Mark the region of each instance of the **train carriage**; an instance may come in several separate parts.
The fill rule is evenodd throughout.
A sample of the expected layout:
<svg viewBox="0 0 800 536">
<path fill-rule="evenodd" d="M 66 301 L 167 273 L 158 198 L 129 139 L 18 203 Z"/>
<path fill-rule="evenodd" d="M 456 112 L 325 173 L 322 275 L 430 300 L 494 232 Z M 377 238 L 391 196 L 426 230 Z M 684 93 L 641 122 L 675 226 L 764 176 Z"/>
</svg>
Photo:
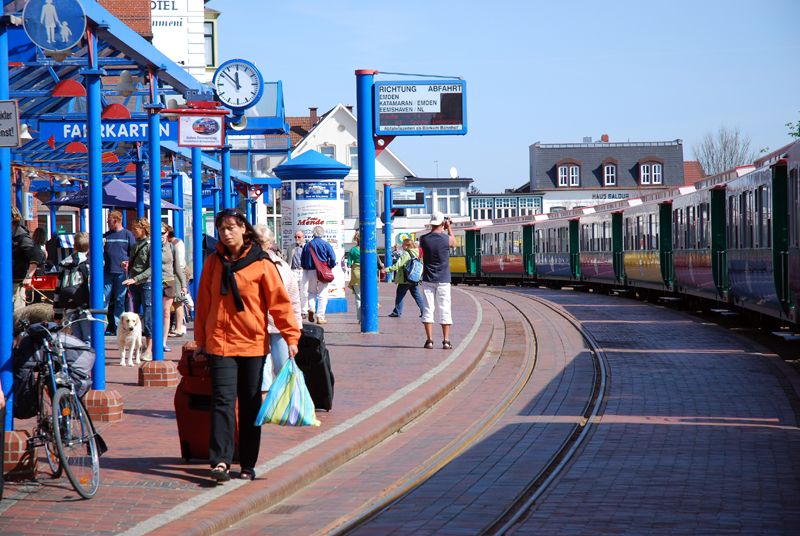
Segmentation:
<svg viewBox="0 0 800 536">
<path fill-rule="evenodd" d="M 621 280 L 623 276 L 622 265 L 622 211 L 610 211 L 593 212 L 580 217 L 580 272 L 583 280 L 588 282 L 605 283 L 611 284 Z"/>
<path fill-rule="evenodd" d="M 657 290 L 671 290 L 673 277 L 672 267 L 671 204 L 668 200 L 659 200 L 632 206 L 623 211 L 623 244 L 624 272 L 628 284 L 634 287 L 641 287 Z M 654 198 L 660 197 L 657 193 Z"/>
<path fill-rule="evenodd" d="M 721 187 L 703 189 L 675 198 L 672 204 L 672 253 L 676 292 L 711 298 L 722 298 L 727 284 L 727 272 L 725 268 L 726 233 L 725 210 L 725 190 Z"/>
<path fill-rule="evenodd" d="M 730 290 L 737 305 L 759 312 L 786 318 L 792 305 L 788 276 L 789 217 L 788 202 L 787 159 L 781 159 L 772 165 L 763 167 L 728 182 L 726 192 L 727 238 L 727 266 Z"/>
<path fill-rule="evenodd" d="M 799 323 L 798 312 L 800 297 L 800 140 L 790 148 L 787 155 L 788 203 L 789 237 L 788 252 L 786 260 L 790 290 L 792 291 L 793 309 L 789 311 L 793 315 L 793 322 Z"/>
<path fill-rule="evenodd" d="M 525 277 L 525 269 L 523 261 L 523 223 L 517 219 L 513 219 L 517 221 L 503 222 L 495 222 L 491 228 L 484 228 L 480 234 L 481 246 L 480 266 L 483 277 L 491 283 L 521 283 Z"/>
<path fill-rule="evenodd" d="M 578 280 L 580 276 L 579 217 L 582 211 L 576 210 L 551 215 L 551 219 L 535 223 L 534 229 L 535 237 L 535 266 L 536 274 L 539 279 L 555 279 L 566 280 L 565 283 Z"/>
</svg>

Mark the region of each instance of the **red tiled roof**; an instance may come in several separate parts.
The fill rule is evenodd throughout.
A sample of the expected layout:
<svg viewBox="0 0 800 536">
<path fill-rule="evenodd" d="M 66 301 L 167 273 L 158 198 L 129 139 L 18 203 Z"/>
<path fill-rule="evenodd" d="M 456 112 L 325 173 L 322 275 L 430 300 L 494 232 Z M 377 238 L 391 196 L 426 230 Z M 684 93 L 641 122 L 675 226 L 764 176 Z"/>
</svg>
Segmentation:
<svg viewBox="0 0 800 536">
<path fill-rule="evenodd" d="M 702 167 L 698 161 L 683 161 L 684 171 L 684 184 L 688 185 L 693 184 L 698 181 L 706 177 L 706 175 Z"/>
<path fill-rule="evenodd" d="M 305 138 L 315 125 L 322 121 L 332 110 L 330 110 L 324 114 L 317 116 L 316 122 L 312 125 L 310 116 L 286 117 L 286 121 L 290 124 L 290 146 L 292 150 L 298 146 L 301 141 Z M 286 135 L 271 135 L 266 138 L 274 138 L 285 139 Z"/>
</svg>

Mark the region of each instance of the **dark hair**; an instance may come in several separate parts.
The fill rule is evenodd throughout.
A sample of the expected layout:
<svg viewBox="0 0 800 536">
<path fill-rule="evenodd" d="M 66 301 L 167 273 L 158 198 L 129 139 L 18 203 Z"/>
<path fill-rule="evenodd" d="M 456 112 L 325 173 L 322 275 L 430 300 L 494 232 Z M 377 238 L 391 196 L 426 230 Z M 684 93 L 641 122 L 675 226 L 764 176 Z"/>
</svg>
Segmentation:
<svg viewBox="0 0 800 536">
<path fill-rule="evenodd" d="M 237 218 L 245 228 L 244 236 L 243 237 L 245 245 L 249 245 L 255 241 L 257 241 L 257 234 L 253 227 L 242 212 L 238 209 L 234 208 L 231 208 L 220 211 L 215 218 L 215 228 L 219 229 L 223 222 L 224 218 L 229 217 Z"/>
<path fill-rule="evenodd" d="M 40 226 L 35 229 L 32 236 L 32 239 L 36 245 L 41 246 L 45 245 L 47 238 L 47 233 L 44 228 Z"/>
</svg>

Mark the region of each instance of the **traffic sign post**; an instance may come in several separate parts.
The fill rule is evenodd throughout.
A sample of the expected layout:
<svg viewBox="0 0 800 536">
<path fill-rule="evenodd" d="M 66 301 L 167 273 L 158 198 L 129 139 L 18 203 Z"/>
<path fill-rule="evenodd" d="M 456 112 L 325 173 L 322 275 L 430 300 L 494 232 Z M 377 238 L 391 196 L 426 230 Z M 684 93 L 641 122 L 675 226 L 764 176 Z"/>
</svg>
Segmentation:
<svg viewBox="0 0 800 536">
<path fill-rule="evenodd" d="M 23 11 L 23 28 L 33 43 L 46 51 L 61 52 L 68 51 L 80 41 L 86 30 L 86 17 L 81 3 L 77 0 L 29 0 Z"/>
<path fill-rule="evenodd" d="M 376 221 L 375 178 L 375 160 L 377 155 L 396 135 L 462 135 L 467 133 L 466 102 L 466 84 L 465 80 L 441 77 L 437 79 L 406 82 L 374 82 L 375 69 L 356 70 L 358 121 L 357 125 L 359 200 L 359 220 L 361 259 L 362 333 L 378 333 Z M 386 265 L 391 265 L 391 208 L 425 208 L 425 189 L 403 188 L 393 189 L 386 186 L 384 231 L 386 235 Z M 376 139 L 380 147 L 376 150 Z"/>
<path fill-rule="evenodd" d="M 18 106 L 16 100 L 5 100 L 0 102 L 0 147 L 19 147 L 20 141 L 19 129 L 20 129 Z"/>
</svg>

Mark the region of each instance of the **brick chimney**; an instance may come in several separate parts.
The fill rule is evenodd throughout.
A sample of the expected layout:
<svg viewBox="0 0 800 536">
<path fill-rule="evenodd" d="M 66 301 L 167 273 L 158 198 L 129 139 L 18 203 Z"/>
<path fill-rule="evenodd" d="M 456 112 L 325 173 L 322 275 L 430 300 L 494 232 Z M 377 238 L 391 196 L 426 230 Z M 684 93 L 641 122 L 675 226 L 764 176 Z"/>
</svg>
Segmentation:
<svg viewBox="0 0 800 536">
<path fill-rule="evenodd" d="M 317 112 L 318 108 L 316 107 L 309 107 L 310 113 L 310 120 L 311 126 L 315 125 L 317 121 Z"/>
<path fill-rule="evenodd" d="M 609 142 L 609 137 L 607 134 L 603 134 L 601 137 L 602 142 L 607 143 Z"/>
<path fill-rule="evenodd" d="M 351 113 L 353 113 L 353 107 L 355 107 L 351 104 L 347 104 L 349 105 L 345 105 L 346 109 Z"/>
</svg>

